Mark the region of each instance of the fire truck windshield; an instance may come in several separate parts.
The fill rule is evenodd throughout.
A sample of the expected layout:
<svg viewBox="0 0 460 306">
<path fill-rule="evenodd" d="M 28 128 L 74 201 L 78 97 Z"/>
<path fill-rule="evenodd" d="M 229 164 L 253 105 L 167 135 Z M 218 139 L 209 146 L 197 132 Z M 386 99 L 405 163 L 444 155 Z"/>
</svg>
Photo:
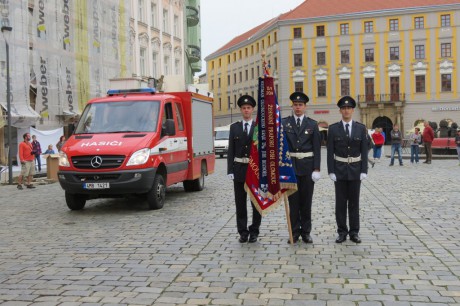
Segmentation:
<svg viewBox="0 0 460 306">
<path fill-rule="evenodd" d="M 154 132 L 157 130 L 160 101 L 124 101 L 122 102 L 112 102 L 94 103 L 88 104 L 83 113 L 74 134 L 128 132 Z"/>
</svg>

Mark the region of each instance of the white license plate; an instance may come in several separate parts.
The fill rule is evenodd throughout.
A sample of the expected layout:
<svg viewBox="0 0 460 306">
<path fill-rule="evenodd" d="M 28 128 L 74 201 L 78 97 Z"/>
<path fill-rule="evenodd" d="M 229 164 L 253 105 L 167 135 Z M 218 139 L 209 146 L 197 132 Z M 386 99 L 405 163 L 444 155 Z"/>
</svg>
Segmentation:
<svg viewBox="0 0 460 306">
<path fill-rule="evenodd" d="M 110 183 L 84 183 L 83 186 L 83 188 L 88 189 L 109 189 L 110 187 Z"/>
</svg>

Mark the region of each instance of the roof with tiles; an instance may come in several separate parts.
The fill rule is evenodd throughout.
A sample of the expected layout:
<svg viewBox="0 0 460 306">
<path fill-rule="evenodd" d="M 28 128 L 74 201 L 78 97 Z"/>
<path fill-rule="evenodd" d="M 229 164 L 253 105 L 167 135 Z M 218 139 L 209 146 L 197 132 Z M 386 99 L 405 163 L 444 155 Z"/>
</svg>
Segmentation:
<svg viewBox="0 0 460 306">
<path fill-rule="evenodd" d="M 264 30 L 279 21 L 285 21 L 299 19 L 323 17 L 336 15 L 387 10 L 396 9 L 400 9 L 431 6 L 437 5 L 460 4 L 460 0 L 345 0 L 307 0 L 292 10 L 286 13 L 280 15 L 234 38 L 226 44 L 208 56 L 210 57 L 239 44 L 249 39 L 256 34 Z"/>
</svg>

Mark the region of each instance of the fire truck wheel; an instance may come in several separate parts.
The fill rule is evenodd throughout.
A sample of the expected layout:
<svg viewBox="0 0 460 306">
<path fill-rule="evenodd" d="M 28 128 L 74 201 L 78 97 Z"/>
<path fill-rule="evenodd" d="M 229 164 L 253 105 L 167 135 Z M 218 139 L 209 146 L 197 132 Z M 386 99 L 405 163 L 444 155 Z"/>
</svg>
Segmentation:
<svg viewBox="0 0 460 306">
<path fill-rule="evenodd" d="M 166 193 L 166 188 L 164 179 L 162 175 L 158 174 L 157 174 L 154 179 L 152 188 L 151 189 L 147 194 L 147 200 L 149 207 L 149 209 L 153 210 L 160 209 L 164 206 L 164 204 Z"/>
<path fill-rule="evenodd" d="M 67 192 L 65 192 L 65 195 L 66 203 L 69 209 L 74 210 L 79 210 L 83 209 L 86 203 L 86 198 L 84 195 L 76 194 L 71 194 Z"/>
<path fill-rule="evenodd" d="M 198 178 L 194 180 L 184 181 L 183 183 L 185 191 L 190 192 L 195 191 L 199 191 L 203 190 L 205 182 L 205 175 L 207 171 L 206 166 L 204 163 L 201 166 L 201 176 Z"/>
</svg>

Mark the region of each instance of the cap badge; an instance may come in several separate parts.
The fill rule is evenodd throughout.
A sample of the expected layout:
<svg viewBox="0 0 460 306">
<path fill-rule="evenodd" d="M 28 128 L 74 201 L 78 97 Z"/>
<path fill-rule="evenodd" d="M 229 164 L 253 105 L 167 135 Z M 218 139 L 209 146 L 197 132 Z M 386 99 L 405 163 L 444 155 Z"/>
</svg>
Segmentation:
<svg viewBox="0 0 460 306">
<path fill-rule="evenodd" d="M 300 96 L 297 96 L 297 99 L 300 99 Z"/>
</svg>

